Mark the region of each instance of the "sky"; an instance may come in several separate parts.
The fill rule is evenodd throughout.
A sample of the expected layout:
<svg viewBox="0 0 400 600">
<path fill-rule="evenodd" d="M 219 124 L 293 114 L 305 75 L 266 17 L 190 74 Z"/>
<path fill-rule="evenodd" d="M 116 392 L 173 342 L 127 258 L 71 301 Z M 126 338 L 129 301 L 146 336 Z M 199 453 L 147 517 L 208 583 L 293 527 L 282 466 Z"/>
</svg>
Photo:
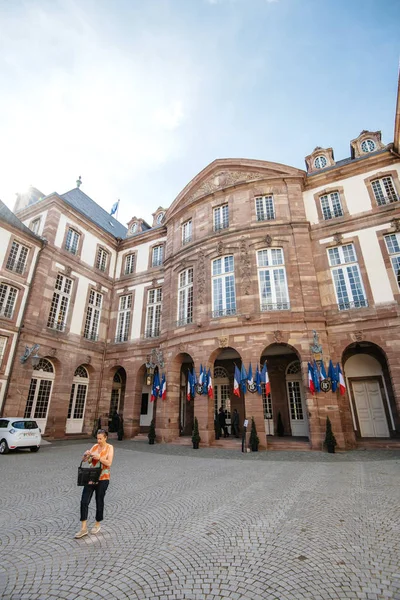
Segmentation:
<svg viewBox="0 0 400 600">
<path fill-rule="evenodd" d="M 394 122 L 400 50 L 400 0 L 193 0 L 0 0 L 0 199 L 13 209 L 16 193 L 23 192 L 32 184 L 45 194 L 56 191 L 61 194 L 75 187 L 78 176 L 82 176 L 82 190 L 108 211 L 119 198 L 118 220 L 125 225 L 134 216 L 152 223 L 152 214 L 160 206 L 167 208 L 192 178 L 216 158 L 251 158 L 281 163 L 304 169 L 304 159 L 316 146 L 333 147 L 336 161 L 350 156 L 350 142 L 363 130 L 381 130 L 384 144 L 393 141 Z"/>
</svg>

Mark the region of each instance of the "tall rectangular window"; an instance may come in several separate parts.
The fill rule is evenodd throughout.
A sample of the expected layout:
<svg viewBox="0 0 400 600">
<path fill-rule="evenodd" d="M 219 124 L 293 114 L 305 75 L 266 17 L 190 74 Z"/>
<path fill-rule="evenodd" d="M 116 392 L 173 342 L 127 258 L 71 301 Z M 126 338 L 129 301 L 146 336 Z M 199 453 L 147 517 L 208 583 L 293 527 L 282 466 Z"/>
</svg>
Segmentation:
<svg viewBox="0 0 400 600">
<path fill-rule="evenodd" d="M 192 323 L 193 319 L 193 268 L 189 268 L 179 274 L 178 303 L 178 320 L 177 325 L 181 326 Z"/>
<path fill-rule="evenodd" d="M 343 209 L 341 204 L 339 192 L 336 191 L 322 196 L 320 198 L 321 207 L 324 220 L 329 220 L 333 218 L 343 216 Z"/>
<path fill-rule="evenodd" d="M 147 338 L 156 337 L 160 336 L 161 315 L 162 301 L 162 288 L 148 290 L 147 301 L 146 319 L 145 336 Z"/>
<path fill-rule="evenodd" d="M 384 205 L 399 201 L 399 197 L 396 191 L 393 180 L 391 176 L 387 176 L 375 180 L 371 182 L 371 186 L 376 200 L 378 205 Z"/>
<path fill-rule="evenodd" d="M 355 249 L 353 244 L 349 244 L 328 249 L 328 254 L 339 310 L 346 310 L 368 306 L 365 292 L 362 281 L 356 254 Z"/>
<path fill-rule="evenodd" d="M 0 367 L 2 364 L 8 339 L 6 336 L 0 336 Z"/>
<path fill-rule="evenodd" d="M 47 327 L 61 331 L 65 330 L 68 311 L 71 297 L 72 283 L 73 283 L 71 279 L 60 274 L 58 274 L 56 279 L 55 288 L 53 295 L 52 302 L 48 319 Z"/>
<path fill-rule="evenodd" d="M 213 212 L 214 231 L 218 231 L 229 227 L 229 219 L 228 204 L 226 204 L 221 206 L 214 209 Z"/>
<path fill-rule="evenodd" d="M 184 245 L 192 241 L 192 221 L 191 219 L 182 224 L 182 245 Z"/>
<path fill-rule="evenodd" d="M 212 317 L 218 317 L 232 315 L 236 315 L 236 301 L 235 290 L 234 267 L 234 257 L 231 255 L 217 259 L 212 262 L 212 307 L 213 305 Z"/>
<path fill-rule="evenodd" d="M 257 257 L 258 275 L 260 298 L 260 311 L 283 310 L 289 310 L 290 308 L 283 249 L 281 248 L 267 248 L 257 252 Z"/>
<path fill-rule="evenodd" d="M 128 341 L 129 331 L 131 319 L 132 298 L 132 294 L 120 296 L 119 303 L 118 317 L 117 321 L 116 342 L 124 342 Z"/>
<path fill-rule="evenodd" d="M 133 274 L 135 271 L 135 262 L 136 255 L 134 254 L 130 254 L 125 257 L 125 266 L 124 273 L 125 275 L 129 274 Z"/>
<path fill-rule="evenodd" d="M 29 228 L 33 233 L 38 234 L 40 226 L 41 219 L 40 217 L 31 221 L 30 225 L 29 223 Z"/>
<path fill-rule="evenodd" d="M 274 220 L 275 218 L 274 202 L 273 195 L 267 195 L 255 198 L 256 212 L 256 217 L 257 221 Z"/>
<path fill-rule="evenodd" d="M 21 274 L 23 273 L 25 269 L 26 261 L 29 249 L 21 244 L 15 241 L 13 241 L 7 261 L 6 265 L 6 269 Z"/>
<path fill-rule="evenodd" d="M 96 261 L 96 268 L 104 272 L 105 272 L 107 267 L 108 253 L 104 249 L 100 248 L 98 248 L 97 256 Z"/>
<path fill-rule="evenodd" d="M 15 306 L 18 289 L 4 283 L 0 283 L 0 316 L 7 318 L 12 318 Z"/>
<path fill-rule="evenodd" d="M 84 331 L 84 337 L 95 342 L 98 338 L 99 325 L 100 321 L 103 297 L 101 294 L 91 289 L 89 296 L 89 300 L 87 309 L 86 316 Z"/>
<path fill-rule="evenodd" d="M 163 263 L 163 247 L 164 246 L 160 245 L 159 246 L 155 246 L 152 250 L 152 267 L 161 266 Z"/>
<path fill-rule="evenodd" d="M 392 266 L 396 279 L 397 283 L 400 289 L 400 234 L 393 233 L 389 235 L 385 236 L 385 241 L 388 252 L 389 253 Z"/>
<path fill-rule="evenodd" d="M 65 249 L 69 252 L 73 254 L 77 254 L 78 246 L 79 244 L 80 234 L 71 228 L 69 228 L 67 234 L 65 246 Z"/>
</svg>

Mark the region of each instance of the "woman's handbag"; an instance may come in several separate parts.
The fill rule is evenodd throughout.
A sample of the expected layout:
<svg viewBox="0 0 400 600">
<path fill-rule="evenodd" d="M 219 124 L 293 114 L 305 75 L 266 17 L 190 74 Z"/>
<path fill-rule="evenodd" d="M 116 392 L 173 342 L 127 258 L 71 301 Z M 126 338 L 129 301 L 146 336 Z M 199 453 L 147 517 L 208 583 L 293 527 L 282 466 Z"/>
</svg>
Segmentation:
<svg viewBox="0 0 400 600">
<path fill-rule="evenodd" d="M 77 486 L 84 486 L 90 484 L 88 483 L 94 484 L 98 483 L 101 472 L 101 464 L 99 460 L 96 467 L 91 466 L 83 467 L 82 465 L 84 461 L 81 461 L 80 465 L 78 468 L 78 473 Z"/>
</svg>

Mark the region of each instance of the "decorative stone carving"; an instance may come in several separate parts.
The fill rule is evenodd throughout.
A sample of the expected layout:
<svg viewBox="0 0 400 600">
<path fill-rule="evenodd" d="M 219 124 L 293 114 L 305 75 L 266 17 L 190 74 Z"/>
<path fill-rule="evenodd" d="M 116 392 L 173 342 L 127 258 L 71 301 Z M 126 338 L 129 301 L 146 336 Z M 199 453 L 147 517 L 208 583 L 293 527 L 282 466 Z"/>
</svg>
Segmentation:
<svg viewBox="0 0 400 600">
<path fill-rule="evenodd" d="M 228 340 L 229 340 L 228 336 L 222 336 L 218 338 L 219 344 L 219 348 L 227 348 L 228 346 Z"/>
<path fill-rule="evenodd" d="M 186 354 L 187 350 L 186 344 L 181 343 L 179 346 L 179 351 Z"/>
<path fill-rule="evenodd" d="M 71 275 L 72 269 L 70 266 L 68 266 L 65 268 L 65 272 L 67 276 Z"/>
<path fill-rule="evenodd" d="M 342 237 L 343 237 L 341 233 L 335 233 L 333 237 L 335 242 L 338 244 L 341 244 L 342 242 Z"/>
<path fill-rule="evenodd" d="M 57 353 L 57 349 L 55 348 L 51 348 L 49 354 L 50 357 L 55 357 Z"/>
<path fill-rule="evenodd" d="M 354 332 L 354 339 L 358 342 L 359 342 L 363 341 L 364 337 L 363 331 L 359 330 Z"/>
<path fill-rule="evenodd" d="M 101 287 L 102 287 L 100 282 L 97 282 L 96 286 L 96 290 L 99 291 L 101 291 Z"/>
<path fill-rule="evenodd" d="M 241 279 L 242 293 L 249 296 L 251 287 L 251 264 L 249 256 L 248 248 L 246 239 L 242 236 L 240 240 L 240 269 Z"/>
<path fill-rule="evenodd" d="M 272 244 L 272 239 L 271 235 L 267 234 L 265 237 L 265 242 L 268 247 L 270 247 Z"/>
<path fill-rule="evenodd" d="M 157 285 L 157 279 L 155 278 L 153 278 L 151 283 L 152 285 L 152 287 L 156 287 Z"/>
<path fill-rule="evenodd" d="M 319 344 L 319 338 L 318 334 L 316 330 L 312 330 L 313 336 L 313 344 L 310 345 L 310 349 L 312 353 L 317 354 L 321 354 L 322 352 L 322 345 Z"/>
<path fill-rule="evenodd" d="M 223 254 L 224 249 L 224 245 L 222 241 L 219 241 L 217 244 L 217 252 L 219 256 Z"/>
<path fill-rule="evenodd" d="M 90 364 L 92 359 L 93 358 L 89 355 L 87 355 L 86 358 L 86 364 Z"/>
<path fill-rule="evenodd" d="M 399 232 L 400 230 L 400 219 L 398 218 L 394 218 L 391 222 L 392 227 L 393 227 L 395 232 Z"/>
<path fill-rule="evenodd" d="M 273 332 L 274 341 L 277 343 L 278 343 L 282 342 L 283 338 L 282 331 L 278 330 L 277 330 Z"/>
<path fill-rule="evenodd" d="M 198 294 L 198 298 L 199 304 L 204 304 L 205 280 L 205 258 L 204 251 L 200 249 L 198 257 L 198 275 L 197 282 Z"/>
<path fill-rule="evenodd" d="M 202 183 L 192 195 L 188 197 L 187 201 L 190 202 L 205 195 L 214 193 L 216 191 L 235 184 L 248 182 L 249 181 L 263 179 L 269 175 L 265 173 L 238 171 L 220 171 L 209 179 Z"/>
</svg>

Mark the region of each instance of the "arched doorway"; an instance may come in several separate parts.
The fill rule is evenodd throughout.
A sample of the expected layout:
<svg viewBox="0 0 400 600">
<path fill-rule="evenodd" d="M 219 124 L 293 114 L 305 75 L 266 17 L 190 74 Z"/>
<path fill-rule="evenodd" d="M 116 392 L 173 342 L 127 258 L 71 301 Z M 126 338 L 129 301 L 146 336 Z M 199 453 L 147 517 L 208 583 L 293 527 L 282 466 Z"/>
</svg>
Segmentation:
<svg viewBox="0 0 400 600">
<path fill-rule="evenodd" d="M 309 437 L 309 427 L 300 357 L 293 347 L 284 343 L 274 343 L 263 350 L 260 360 L 261 368 L 266 361 L 270 383 L 270 392 L 267 396 L 263 385 L 263 400 L 265 431 L 268 436 L 276 436 Z"/>
<path fill-rule="evenodd" d="M 153 384 L 153 379 L 157 372 L 160 378 L 158 366 L 155 366 L 154 371 L 151 375 L 147 372 L 145 364 L 143 365 L 139 371 L 137 376 L 139 381 L 142 381 L 141 405 L 140 410 L 140 432 L 144 433 L 148 432 L 152 419 L 156 417 L 156 412 L 157 400 L 151 401 L 152 388 Z"/>
<path fill-rule="evenodd" d="M 82 432 L 87 394 L 89 382 L 89 377 L 87 369 L 82 364 L 75 369 L 73 381 L 71 388 L 69 405 L 65 431 L 67 434 L 78 433 Z"/>
<path fill-rule="evenodd" d="M 24 418 L 34 419 L 43 433 L 45 431 L 53 384 L 55 377 L 55 370 L 53 365 L 47 358 L 42 358 L 39 362 L 33 369 L 24 416 Z"/>
<path fill-rule="evenodd" d="M 192 357 L 186 353 L 182 353 L 177 359 L 181 358 L 180 379 L 180 389 L 179 396 L 180 400 L 179 407 L 179 428 L 180 436 L 188 436 L 192 435 L 194 420 L 194 407 L 196 400 L 197 393 L 195 389 L 193 394 L 188 400 L 188 390 L 189 372 L 193 374 L 193 367 L 194 365 Z"/>
<path fill-rule="evenodd" d="M 398 414 L 396 406 L 390 377 L 388 369 L 386 357 L 380 348 L 374 344 L 367 342 L 362 342 L 348 346 L 343 355 L 343 367 L 348 389 L 354 430 L 357 438 L 387 438 L 396 436 L 396 424 L 398 425 Z"/>
<path fill-rule="evenodd" d="M 108 414 L 108 431 L 115 434 L 118 430 L 119 422 L 119 418 L 123 416 L 126 381 L 126 373 L 124 368 L 120 367 L 115 373 L 113 377 L 113 381 L 111 393 L 109 413 Z"/>
<path fill-rule="evenodd" d="M 222 406 L 225 415 L 226 423 L 229 435 L 232 433 L 231 426 L 232 415 L 236 408 L 239 415 L 239 428 L 246 418 L 245 397 L 240 385 L 239 388 L 239 396 L 233 393 L 234 387 L 233 383 L 234 379 L 235 365 L 240 371 L 242 364 L 242 358 L 235 348 L 231 347 L 227 347 L 215 351 L 210 358 L 210 363 L 214 365 L 212 370 L 214 376 L 213 380 L 214 394 L 214 420 L 218 418 L 218 412 Z"/>
</svg>

